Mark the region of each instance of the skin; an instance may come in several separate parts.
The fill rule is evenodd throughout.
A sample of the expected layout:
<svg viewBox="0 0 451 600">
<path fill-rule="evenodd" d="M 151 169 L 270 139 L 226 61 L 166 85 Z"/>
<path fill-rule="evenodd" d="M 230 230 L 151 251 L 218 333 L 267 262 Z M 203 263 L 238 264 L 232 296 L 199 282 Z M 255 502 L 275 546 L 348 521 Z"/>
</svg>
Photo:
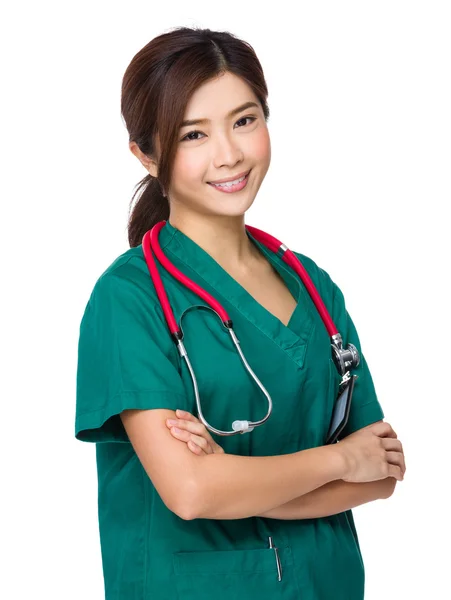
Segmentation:
<svg viewBox="0 0 451 600">
<path fill-rule="evenodd" d="M 224 453 L 224 449 L 214 441 L 210 433 L 197 417 L 188 412 L 179 409 L 176 411 L 177 419 L 167 419 L 166 424 L 174 437 L 182 441 L 186 442 L 192 452 L 199 455 L 203 454 L 220 453 Z"/>
<path fill-rule="evenodd" d="M 350 482 L 339 479 L 328 483 L 310 492 L 255 516 L 286 520 L 321 518 L 337 514 L 375 500 L 388 498 L 393 494 L 397 481 L 393 476 L 381 480 L 359 483 Z M 199 456 L 216 453 L 224 453 L 224 449 L 216 443 L 207 429 L 195 416 L 188 412 L 178 409 L 176 413 L 177 419 L 166 419 L 166 425 L 173 437 L 185 443 L 192 453 Z M 403 448 L 394 431 L 394 439 L 388 437 L 384 442 L 386 449 L 390 448 L 397 452 L 391 452 L 391 460 L 400 466 L 403 478 L 406 470 Z M 375 429 L 384 421 L 378 421 L 362 429 Z"/>
<path fill-rule="evenodd" d="M 172 181 L 167 193 L 170 209 L 169 222 L 193 240 L 228 271 L 243 276 L 262 266 L 262 258 L 245 233 L 245 213 L 252 205 L 269 167 L 271 158 L 270 136 L 260 103 L 248 84 L 231 73 L 225 73 L 199 87 L 188 102 L 183 120 L 207 118 L 211 120 L 208 124 L 185 126 L 180 130 L 179 143 L 174 162 Z M 237 175 L 252 168 L 246 188 L 238 193 L 228 194 L 217 191 L 207 183 Z M 157 161 L 143 154 L 135 143 L 131 142 L 129 148 L 153 177 L 158 177 Z M 227 117 L 227 112 L 248 102 L 255 102 L 258 106 L 248 108 L 233 117 Z M 156 145 L 158 156 L 160 152 L 159 141 L 157 136 Z"/>
</svg>

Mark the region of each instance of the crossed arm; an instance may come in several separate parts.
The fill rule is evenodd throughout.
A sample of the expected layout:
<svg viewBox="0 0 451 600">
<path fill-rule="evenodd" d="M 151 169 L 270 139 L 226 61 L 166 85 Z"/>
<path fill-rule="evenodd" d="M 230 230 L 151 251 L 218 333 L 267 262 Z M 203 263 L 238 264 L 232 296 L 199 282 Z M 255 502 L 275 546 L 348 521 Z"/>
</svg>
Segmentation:
<svg viewBox="0 0 451 600">
<path fill-rule="evenodd" d="M 258 516 L 273 519 L 313 519 L 337 514 L 372 501 L 390 497 L 393 493 L 396 486 L 396 480 L 393 476 L 377 481 L 371 481 L 363 483 L 353 483 L 339 479 L 330 482 L 310 492 L 274 508 Z"/>
<path fill-rule="evenodd" d="M 348 482 L 341 479 L 332 481 L 290 501 L 256 516 L 284 520 L 290 520 L 319 518 L 340 513 L 371 501 L 390 497 L 394 491 L 397 481 L 393 476 L 381 480 L 361 483 Z M 209 452 L 223 452 L 222 448 L 212 440 L 208 433 L 195 417 L 189 413 L 184 412 L 181 416 L 186 419 L 179 419 L 177 425 L 185 429 L 176 433 L 171 426 L 171 422 L 167 422 L 167 426 L 171 429 L 171 433 L 180 440 L 187 442 L 192 452 L 199 454 L 204 452 L 200 447 L 209 449 Z"/>
<path fill-rule="evenodd" d="M 353 483 L 339 479 L 330 482 L 310 492 L 274 508 L 258 516 L 273 519 L 313 519 L 337 514 L 372 501 L 390 497 L 393 493 L 396 486 L 396 480 L 393 476 L 377 481 L 371 481 L 363 483 Z"/>
<path fill-rule="evenodd" d="M 353 483 L 340 480 L 332 481 L 306 494 L 257 516 L 285 520 L 305 519 L 318 518 L 337 514 L 374 500 L 388 498 L 393 492 L 396 485 L 396 479 L 391 477 L 382 480 L 362 483 Z"/>
<path fill-rule="evenodd" d="M 387 498 L 391 496 L 395 488 L 397 481 L 393 476 L 381 480 L 362 483 L 347 482 L 341 479 L 330 482 L 312 491 L 257 516 L 285 520 L 318 518 L 337 514 L 374 500 Z"/>
</svg>

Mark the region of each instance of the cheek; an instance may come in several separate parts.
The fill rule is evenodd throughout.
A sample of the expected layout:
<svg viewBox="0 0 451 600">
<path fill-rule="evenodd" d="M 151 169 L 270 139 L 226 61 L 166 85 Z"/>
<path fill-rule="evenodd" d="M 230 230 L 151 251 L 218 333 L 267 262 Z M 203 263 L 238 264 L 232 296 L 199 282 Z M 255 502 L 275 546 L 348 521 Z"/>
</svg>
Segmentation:
<svg viewBox="0 0 451 600">
<path fill-rule="evenodd" d="M 269 164 L 271 156 L 271 149 L 270 138 L 269 134 L 268 129 L 263 127 L 255 131 L 250 141 L 251 145 L 248 149 L 249 154 L 252 154 L 252 157 L 257 161 L 264 163 Z"/>
<path fill-rule="evenodd" d="M 188 152 L 184 154 L 182 153 L 175 159 L 172 180 L 177 182 L 179 188 L 187 190 L 186 189 L 194 185 L 199 185 L 199 181 L 203 178 L 205 171 L 205 167 L 198 154 L 194 152 Z"/>
</svg>

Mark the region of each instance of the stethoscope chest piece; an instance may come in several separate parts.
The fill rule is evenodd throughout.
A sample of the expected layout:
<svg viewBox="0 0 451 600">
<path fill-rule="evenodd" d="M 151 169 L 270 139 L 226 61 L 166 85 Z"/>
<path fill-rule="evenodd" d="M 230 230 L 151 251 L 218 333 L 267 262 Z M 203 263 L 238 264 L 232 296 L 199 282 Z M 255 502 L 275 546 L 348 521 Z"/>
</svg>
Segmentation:
<svg viewBox="0 0 451 600">
<path fill-rule="evenodd" d="M 347 348 L 343 348 L 341 335 L 338 333 L 331 337 L 332 341 L 331 345 L 332 353 L 332 358 L 339 373 L 343 376 L 349 371 L 357 367 L 360 363 L 360 357 L 357 349 L 354 344 L 349 343 Z"/>
</svg>

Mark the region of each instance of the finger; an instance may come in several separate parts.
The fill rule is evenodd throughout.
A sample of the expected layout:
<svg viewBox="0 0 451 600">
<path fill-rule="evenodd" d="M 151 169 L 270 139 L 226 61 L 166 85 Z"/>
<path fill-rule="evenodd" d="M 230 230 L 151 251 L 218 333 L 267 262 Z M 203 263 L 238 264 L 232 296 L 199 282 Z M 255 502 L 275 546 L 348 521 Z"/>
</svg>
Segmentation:
<svg viewBox="0 0 451 600">
<path fill-rule="evenodd" d="M 187 431 L 205 438 L 209 444 L 211 448 L 213 453 L 225 453 L 224 449 L 219 445 L 215 441 L 212 437 L 209 432 L 203 424 L 199 422 L 195 423 L 190 421 L 186 421 L 181 419 L 167 419 L 166 422 L 167 427 L 170 428 L 174 426 L 180 429 Z"/>
<path fill-rule="evenodd" d="M 177 418 L 184 419 L 200 423 L 199 419 L 189 412 L 188 411 L 184 411 L 180 409 L 176 409 L 176 414 Z"/>
<path fill-rule="evenodd" d="M 386 452 L 387 457 L 387 461 L 391 464 L 399 466 L 404 476 L 405 469 L 404 458 L 404 457 L 402 453 L 398 452 L 394 452 L 388 451 L 390 452 Z"/>
<path fill-rule="evenodd" d="M 376 435 L 382 438 L 397 438 L 397 435 L 389 423 L 382 421 L 380 421 L 370 425 L 369 429 Z"/>
<path fill-rule="evenodd" d="M 182 420 L 191 421 L 200 424 L 199 430 L 195 431 L 198 435 L 202 435 L 207 438 L 208 441 L 213 448 L 215 453 L 224 453 L 224 449 L 215 442 L 207 428 L 201 423 L 199 419 L 190 413 L 177 408 L 176 412 L 178 424 L 184 421 Z"/>
<path fill-rule="evenodd" d="M 402 472 L 399 466 L 388 464 L 388 475 L 386 476 L 393 477 L 398 481 L 402 481 L 404 477 L 403 476 Z"/>
<path fill-rule="evenodd" d="M 198 439 L 201 446 L 205 448 L 205 451 L 201 449 L 205 454 L 217 453 L 218 454 L 225 454 L 224 449 L 214 441 L 206 446 L 205 447 L 204 440 L 205 439 L 185 431 L 186 435 L 184 437 L 181 429 L 179 434 L 175 430 L 173 435 L 182 441 L 186 441 L 188 440 L 194 444 L 196 448 L 199 448 L 194 440 Z M 174 429 L 172 426 L 171 433 Z"/>
<path fill-rule="evenodd" d="M 193 440 L 189 440 L 187 443 L 188 447 L 193 451 L 198 454 L 210 454 L 215 453 L 219 454 L 219 453 L 223 454 L 225 453 L 224 449 L 220 446 L 216 444 L 216 445 L 212 450 L 211 446 L 208 447 L 206 452 L 196 444 Z"/>
<path fill-rule="evenodd" d="M 173 427 L 170 429 L 172 436 L 180 441 L 185 442 L 190 450 L 197 454 L 208 454 L 213 452 L 206 447 L 202 448 L 203 443 L 201 441 L 198 445 L 193 438 L 194 436 L 188 432 Z"/>
<path fill-rule="evenodd" d="M 381 438 L 381 443 L 385 450 L 391 450 L 396 451 L 403 452 L 403 447 L 401 441 L 396 438 Z"/>
<path fill-rule="evenodd" d="M 381 442 L 385 450 L 396 451 L 402 454 L 402 458 L 404 466 L 404 474 L 406 470 L 406 464 L 404 452 L 402 443 L 400 440 L 391 438 L 381 438 Z"/>
<path fill-rule="evenodd" d="M 171 427 L 171 432 L 176 438 L 186 442 L 192 441 L 198 446 L 207 454 L 213 453 L 213 450 L 210 445 L 206 439 L 200 436 L 195 435 L 185 430 L 179 429 L 175 427 Z"/>
<path fill-rule="evenodd" d="M 190 440 L 187 444 L 188 448 L 194 453 L 198 455 L 202 455 L 206 453 L 198 446 L 192 441 Z"/>
<path fill-rule="evenodd" d="M 184 429 L 194 434 L 205 438 L 210 444 L 214 445 L 214 441 L 206 427 L 201 422 L 195 422 L 181 419 L 177 419 L 170 425 L 174 425 L 180 429 Z"/>
<path fill-rule="evenodd" d="M 214 446 L 213 447 L 213 453 L 221 454 L 225 454 L 225 450 L 220 445 L 215 442 L 213 442 Z"/>
</svg>

